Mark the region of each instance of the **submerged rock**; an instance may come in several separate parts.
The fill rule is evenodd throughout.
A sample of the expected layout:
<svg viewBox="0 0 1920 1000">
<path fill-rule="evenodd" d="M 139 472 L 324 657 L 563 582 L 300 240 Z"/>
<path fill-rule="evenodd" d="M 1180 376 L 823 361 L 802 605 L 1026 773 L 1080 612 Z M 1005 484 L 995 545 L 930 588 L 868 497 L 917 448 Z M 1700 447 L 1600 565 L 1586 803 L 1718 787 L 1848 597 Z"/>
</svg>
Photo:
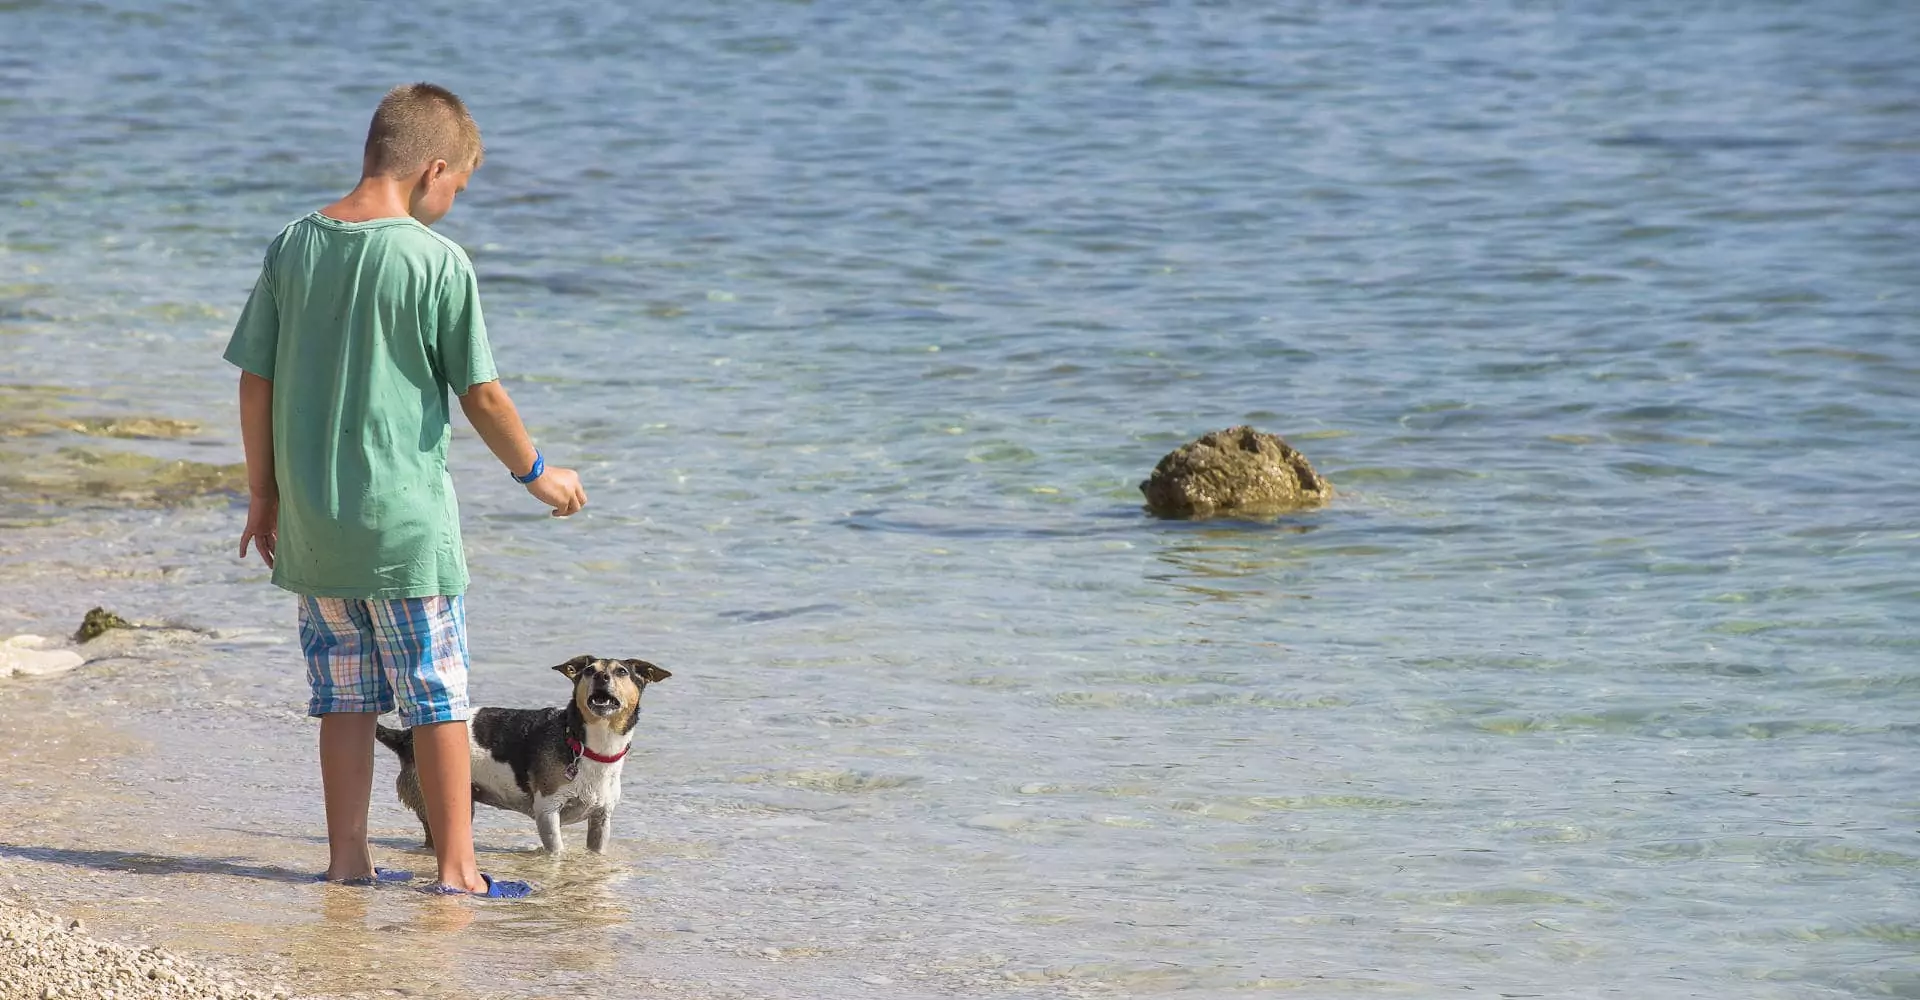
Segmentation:
<svg viewBox="0 0 1920 1000">
<path fill-rule="evenodd" d="M 191 436 L 201 432 L 202 426 L 192 421 L 155 417 L 88 417 L 84 418 L 58 420 L 53 423 L 61 429 L 89 436 L 121 438 L 175 438 Z"/>
<path fill-rule="evenodd" d="M 79 667 L 85 659 L 75 651 L 64 649 L 46 649 L 49 641 L 46 637 L 35 635 L 18 635 L 0 642 L 0 678 L 16 675 L 36 676 L 63 672 Z"/>
<path fill-rule="evenodd" d="M 77 643 L 85 643 L 98 637 L 111 629 L 133 629 L 134 625 L 116 614 L 101 607 L 96 607 L 88 611 L 74 638 Z"/>
<path fill-rule="evenodd" d="M 1171 518 L 1201 518 L 1228 513 L 1267 514 L 1325 505 L 1333 495 L 1333 485 L 1317 473 L 1302 455 L 1282 439 L 1244 425 L 1206 434 L 1166 455 L 1140 487 L 1153 514 Z"/>
<path fill-rule="evenodd" d="M 37 417 L 0 422 L 0 437 L 40 436 L 65 431 L 87 436 L 136 439 L 143 438 L 176 438 L 192 436 L 201 432 L 201 425 L 191 421 L 154 417 L 105 417 L 49 418 Z"/>
<path fill-rule="evenodd" d="M 130 621 L 104 608 L 96 607 L 88 612 L 73 640 L 80 645 L 88 662 L 123 657 L 148 657 L 181 647 L 202 643 L 210 639 L 250 643 L 279 641 L 263 630 L 254 628 L 215 630 L 175 621 Z"/>
<path fill-rule="evenodd" d="M 0 467 L 0 489 L 19 501 L 71 509 L 77 506 L 164 508 L 211 502 L 246 495 L 245 464 L 221 465 L 157 458 L 137 453 L 74 447 L 36 456 L 32 462 Z"/>
</svg>

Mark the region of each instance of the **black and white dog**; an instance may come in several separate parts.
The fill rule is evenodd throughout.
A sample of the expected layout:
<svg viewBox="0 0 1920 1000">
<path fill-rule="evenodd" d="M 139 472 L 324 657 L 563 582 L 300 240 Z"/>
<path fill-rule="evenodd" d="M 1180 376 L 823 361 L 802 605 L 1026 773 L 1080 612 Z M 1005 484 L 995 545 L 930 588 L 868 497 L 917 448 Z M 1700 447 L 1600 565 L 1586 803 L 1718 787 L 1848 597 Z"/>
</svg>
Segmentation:
<svg viewBox="0 0 1920 1000">
<path fill-rule="evenodd" d="M 487 707 L 476 710 L 469 721 L 473 801 L 532 816 L 545 849 L 554 855 L 563 851 L 561 825 L 588 821 L 587 849 L 604 853 L 609 837 L 611 816 L 621 797 L 621 774 L 646 687 L 672 676 L 667 670 L 639 659 L 605 659 L 582 655 L 552 668 L 571 680 L 574 694 L 564 708 L 518 709 Z M 416 768 L 412 731 L 379 726 L 376 737 L 399 756 L 402 767 L 395 786 L 400 800 L 418 814 L 430 849 L 434 841 Z"/>
</svg>

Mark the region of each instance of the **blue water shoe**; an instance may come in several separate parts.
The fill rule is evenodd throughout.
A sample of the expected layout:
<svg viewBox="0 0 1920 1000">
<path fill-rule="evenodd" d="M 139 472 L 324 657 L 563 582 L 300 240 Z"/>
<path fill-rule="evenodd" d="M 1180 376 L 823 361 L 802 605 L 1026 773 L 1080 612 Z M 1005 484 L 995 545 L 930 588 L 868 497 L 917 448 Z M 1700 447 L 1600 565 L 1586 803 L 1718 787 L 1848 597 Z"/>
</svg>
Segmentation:
<svg viewBox="0 0 1920 1000">
<path fill-rule="evenodd" d="M 423 891 L 433 894 L 444 895 L 468 895 L 476 898 L 497 899 L 522 899 L 531 895 L 532 889 L 529 883 L 522 881 L 502 879 L 496 879 L 482 872 L 481 876 L 488 886 L 484 893 L 473 893 L 440 883 L 426 887 Z"/>
</svg>

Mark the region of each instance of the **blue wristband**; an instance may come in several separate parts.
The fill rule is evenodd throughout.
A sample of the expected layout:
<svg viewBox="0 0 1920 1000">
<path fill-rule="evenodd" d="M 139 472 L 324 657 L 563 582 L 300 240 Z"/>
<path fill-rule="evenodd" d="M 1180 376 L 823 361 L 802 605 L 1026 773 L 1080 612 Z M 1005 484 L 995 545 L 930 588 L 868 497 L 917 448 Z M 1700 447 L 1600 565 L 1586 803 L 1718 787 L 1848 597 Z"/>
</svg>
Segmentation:
<svg viewBox="0 0 1920 1000">
<path fill-rule="evenodd" d="M 516 481 L 522 484 L 529 484 L 538 479 L 545 471 L 544 458 L 536 448 L 536 456 L 533 464 L 528 474 L 524 477 L 515 475 L 510 472 L 510 476 Z"/>
</svg>

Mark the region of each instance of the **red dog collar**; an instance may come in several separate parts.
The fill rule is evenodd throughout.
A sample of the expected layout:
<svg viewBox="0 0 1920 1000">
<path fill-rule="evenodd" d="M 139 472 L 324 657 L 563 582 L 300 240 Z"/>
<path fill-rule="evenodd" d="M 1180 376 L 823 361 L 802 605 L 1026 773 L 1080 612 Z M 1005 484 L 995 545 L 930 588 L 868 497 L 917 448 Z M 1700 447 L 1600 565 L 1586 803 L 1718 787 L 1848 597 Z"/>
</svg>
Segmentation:
<svg viewBox="0 0 1920 1000">
<path fill-rule="evenodd" d="M 617 762 L 624 758 L 631 746 L 624 748 L 617 754 L 609 756 L 600 754 L 585 746 L 576 739 L 569 735 L 567 742 L 570 749 L 578 757 L 582 756 L 597 762 L 609 764 Z"/>
</svg>

